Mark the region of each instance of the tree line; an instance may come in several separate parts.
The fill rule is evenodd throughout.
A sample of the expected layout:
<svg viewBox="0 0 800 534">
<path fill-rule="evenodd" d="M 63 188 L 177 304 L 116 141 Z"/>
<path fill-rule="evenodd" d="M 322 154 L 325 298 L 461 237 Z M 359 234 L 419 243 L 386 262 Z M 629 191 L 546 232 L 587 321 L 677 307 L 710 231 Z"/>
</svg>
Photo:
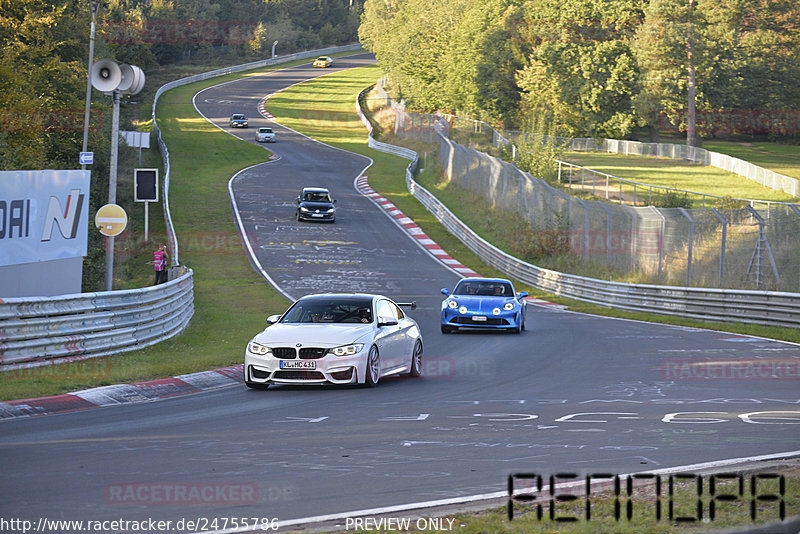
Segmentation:
<svg viewBox="0 0 800 534">
<path fill-rule="evenodd" d="M 523 128 L 533 114 L 547 114 L 561 135 L 626 138 L 638 133 L 658 141 L 659 133 L 670 129 L 685 132 L 695 126 L 698 137 L 726 136 L 733 133 L 764 134 L 777 138 L 798 140 L 800 123 L 800 2 L 789 0 L 534 0 L 366 0 L 359 30 L 360 39 L 377 57 L 398 91 L 412 107 L 425 111 L 439 110 L 476 117 L 506 128 Z M 690 123 L 694 107 L 696 123 Z"/>
</svg>

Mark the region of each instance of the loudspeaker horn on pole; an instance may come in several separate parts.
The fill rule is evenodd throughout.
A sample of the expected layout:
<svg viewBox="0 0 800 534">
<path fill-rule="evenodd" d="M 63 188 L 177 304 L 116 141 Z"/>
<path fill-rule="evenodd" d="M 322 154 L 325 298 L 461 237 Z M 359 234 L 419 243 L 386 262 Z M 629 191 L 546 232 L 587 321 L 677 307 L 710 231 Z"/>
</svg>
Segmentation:
<svg viewBox="0 0 800 534">
<path fill-rule="evenodd" d="M 121 80 L 116 90 L 125 94 L 137 94 L 143 89 L 145 81 L 145 76 L 142 70 L 135 65 L 121 64 L 119 67 L 121 71 Z"/>
<path fill-rule="evenodd" d="M 117 89 L 121 81 L 122 77 L 121 68 L 114 62 L 108 59 L 96 61 L 92 67 L 92 86 L 98 90 L 104 92 L 111 92 Z"/>
</svg>

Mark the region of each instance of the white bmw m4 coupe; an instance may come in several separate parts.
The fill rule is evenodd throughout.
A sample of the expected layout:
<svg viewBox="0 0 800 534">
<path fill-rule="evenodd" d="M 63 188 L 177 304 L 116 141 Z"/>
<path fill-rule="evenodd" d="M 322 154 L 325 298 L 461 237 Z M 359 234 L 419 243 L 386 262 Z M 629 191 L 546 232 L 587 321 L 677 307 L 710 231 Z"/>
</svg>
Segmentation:
<svg viewBox="0 0 800 534">
<path fill-rule="evenodd" d="M 245 354 L 244 369 L 245 384 L 250 388 L 265 389 L 271 384 L 361 384 L 374 387 L 382 377 L 396 375 L 421 376 L 423 346 L 420 329 L 415 321 L 404 313 L 400 306 L 416 307 L 415 303 L 398 304 L 383 295 L 361 294 L 316 294 L 300 298 L 282 315 L 270 316 L 267 320 L 267 327 L 248 343 Z"/>
</svg>

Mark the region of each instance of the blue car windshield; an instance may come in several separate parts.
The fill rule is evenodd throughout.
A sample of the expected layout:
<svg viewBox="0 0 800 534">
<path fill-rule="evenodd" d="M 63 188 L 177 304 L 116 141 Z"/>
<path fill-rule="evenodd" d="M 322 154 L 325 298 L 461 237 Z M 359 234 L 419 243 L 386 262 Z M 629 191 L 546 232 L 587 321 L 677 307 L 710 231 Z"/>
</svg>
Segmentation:
<svg viewBox="0 0 800 534">
<path fill-rule="evenodd" d="M 508 283 L 500 282 L 462 280 L 456 287 L 453 293 L 455 295 L 497 296 L 500 297 L 514 297 L 513 287 Z"/>
<path fill-rule="evenodd" d="M 322 298 L 300 299 L 284 316 L 280 322 L 287 323 L 372 323 L 372 299 L 355 297 L 342 299 Z"/>
</svg>

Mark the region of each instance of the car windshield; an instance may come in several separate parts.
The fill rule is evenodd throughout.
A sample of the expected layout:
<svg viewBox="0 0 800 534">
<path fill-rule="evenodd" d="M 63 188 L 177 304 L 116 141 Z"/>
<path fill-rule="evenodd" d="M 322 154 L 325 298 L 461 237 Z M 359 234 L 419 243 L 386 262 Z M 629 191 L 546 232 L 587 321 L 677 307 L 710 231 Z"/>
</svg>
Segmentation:
<svg viewBox="0 0 800 534">
<path fill-rule="evenodd" d="M 315 191 L 308 191 L 304 193 L 303 198 L 304 201 L 313 202 L 331 202 L 330 196 L 327 192 Z"/>
<path fill-rule="evenodd" d="M 261 127 L 263 128 L 259 128 L 259 133 L 272 133 L 272 129 L 271 128 L 267 128 Z"/>
<path fill-rule="evenodd" d="M 280 322 L 285 323 L 372 323 L 372 298 L 355 297 L 353 298 L 316 298 L 300 300 L 284 315 Z"/>
<path fill-rule="evenodd" d="M 323 62 L 327 61 L 328 58 L 326 57 L 320 57 L 316 60 L 319 61 Z"/>
<path fill-rule="evenodd" d="M 246 118 L 245 115 L 241 114 L 236 114 L 231 118 L 234 120 L 242 120 Z"/>
<path fill-rule="evenodd" d="M 464 280 L 457 285 L 453 293 L 455 295 L 499 296 L 502 297 L 513 297 L 514 293 L 510 284 L 504 282 L 490 281 L 474 281 Z"/>
</svg>

